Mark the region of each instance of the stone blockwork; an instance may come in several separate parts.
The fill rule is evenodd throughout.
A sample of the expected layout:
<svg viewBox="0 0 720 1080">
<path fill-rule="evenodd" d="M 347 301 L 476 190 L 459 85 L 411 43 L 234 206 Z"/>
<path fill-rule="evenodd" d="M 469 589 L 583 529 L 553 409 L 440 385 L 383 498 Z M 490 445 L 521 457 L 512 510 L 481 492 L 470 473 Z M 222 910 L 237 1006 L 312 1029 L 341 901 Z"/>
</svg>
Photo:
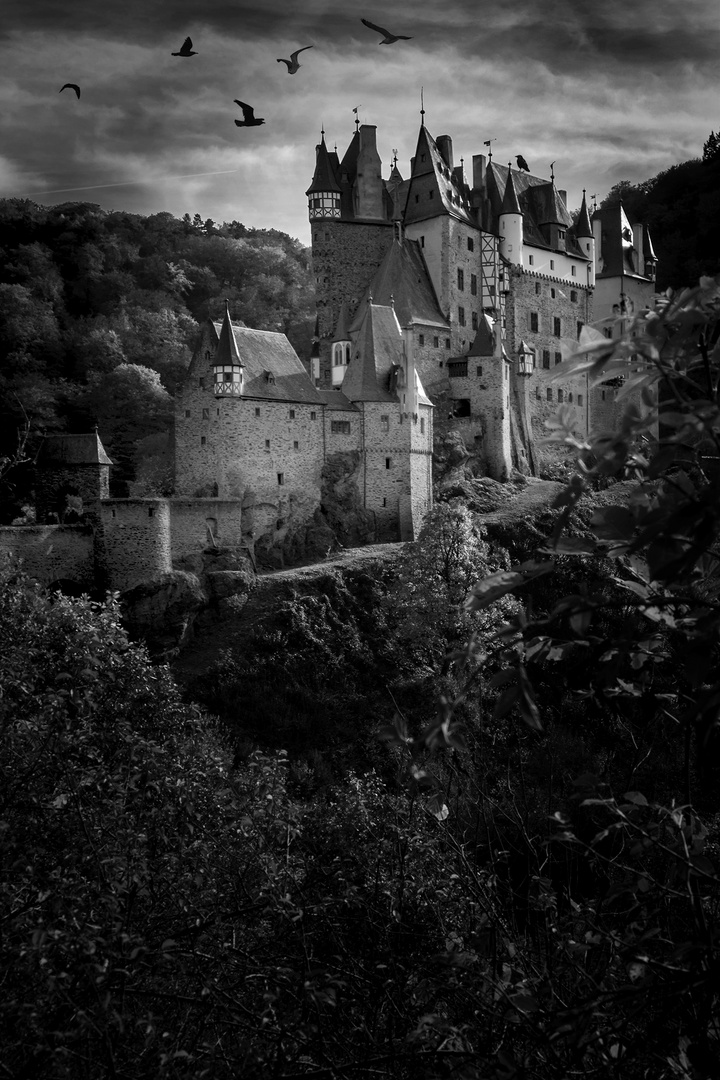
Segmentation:
<svg viewBox="0 0 720 1080">
<path fill-rule="evenodd" d="M 391 222 L 331 221 L 313 221 L 311 230 L 312 248 L 312 266 L 315 282 L 320 343 L 320 384 L 329 386 L 331 382 L 331 344 L 343 302 L 347 303 L 350 317 L 352 317 L 369 281 L 375 273 L 392 241 L 393 235 Z"/>
<path fill-rule="evenodd" d="M 96 537 L 96 555 L 100 580 L 113 590 L 124 591 L 149 580 L 157 579 L 172 571 L 170 505 L 166 499 L 108 499 L 99 504 L 99 524 Z"/>
</svg>

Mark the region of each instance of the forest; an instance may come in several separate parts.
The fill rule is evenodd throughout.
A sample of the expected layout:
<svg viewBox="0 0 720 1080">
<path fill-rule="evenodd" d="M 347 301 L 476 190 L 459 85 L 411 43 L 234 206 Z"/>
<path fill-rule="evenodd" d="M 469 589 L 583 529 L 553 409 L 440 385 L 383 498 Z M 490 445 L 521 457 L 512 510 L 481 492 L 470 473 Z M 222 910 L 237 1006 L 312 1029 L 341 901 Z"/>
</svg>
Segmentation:
<svg viewBox="0 0 720 1080">
<path fill-rule="evenodd" d="M 548 435 L 574 450 L 577 468 L 552 509 L 509 526 L 488 523 L 457 500 L 440 502 L 392 568 L 328 574 L 315 588 L 300 586 L 247 641 L 183 688 L 123 631 L 116 597 L 100 602 L 47 593 L 8 566 L 0 579 L 0 643 L 5 678 L 0 703 L 0 935 L 2 1074 L 19 1078 L 359 1078 L 490 1080 L 707 1080 L 720 1074 L 718 902 L 720 643 L 720 279 L 704 277 L 697 288 L 666 295 L 656 311 L 639 316 L 620 341 L 587 341 L 552 374 L 562 380 L 570 365 L 600 380 L 624 374 L 616 428 L 579 439 L 561 408 Z"/>
<path fill-rule="evenodd" d="M 97 424 L 108 452 L 116 464 L 113 482 L 116 495 L 127 496 L 128 482 L 137 481 L 136 494 L 169 493 L 170 476 L 169 441 L 174 393 L 188 366 L 202 320 L 222 317 L 226 297 L 234 318 L 255 328 L 285 332 L 301 357 L 307 357 L 315 320 L 307 250 L 297 241 L 275 230 L 248 229 L 237 221 L 223 224 L 160 213 L 149 216 L 107 211 L 89 203 L 67 203 L 45 208 L 27 200 L 4 199 L 0 207 L 0 459 L 13 460 L 21 436 L 28 434 L 23 450 L 28 466 L 8 472 L 0 492 L 4 524 L 23 514 L 22 505 L 30 500 L 31 478 L 29 465 L 44 433 L 89 431 Z"/>
</svg>

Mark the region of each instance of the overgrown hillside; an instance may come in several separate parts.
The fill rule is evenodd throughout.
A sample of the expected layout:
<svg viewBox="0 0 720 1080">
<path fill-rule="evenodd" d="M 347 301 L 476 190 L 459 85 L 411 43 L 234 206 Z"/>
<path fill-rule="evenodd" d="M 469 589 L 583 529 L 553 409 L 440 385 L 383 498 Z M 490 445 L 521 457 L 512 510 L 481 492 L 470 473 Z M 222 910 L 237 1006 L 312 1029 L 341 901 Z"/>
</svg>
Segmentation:
<svg viewBox="0 0 720 1080">
<path fill-rule="evenodd" d="M 73 202 L 45 208 L 26 200 L 0 200 L 0 458 L 14 453 L 18 430 L 29 424 L 30 435 L 25 454 L 32 456 L 45 432 L 86 431 L 98 422 L 106 447 L 119 467 L 113 471 L 118 494 L 123 492 L 143 460 L 149 480 L 162 487 L 173 395 L 187 368 L 201 320 L 221 317 L 227 297 L 234 317 L 256 328 L 285 332 L 302 357 L 308 352 L 314 312 L 307 253 L 299 242 L 277 231 L 249 229 L 236 221 L 222 224 L 163 213 L 150 216 L 104 211 L 92 204 Z M 1 494 L 6 521 L 14 517 L 31 484 L 28 471 L 14 470 Z M 155 473 L 147 461 L 155 458 Z"/>
</svg>

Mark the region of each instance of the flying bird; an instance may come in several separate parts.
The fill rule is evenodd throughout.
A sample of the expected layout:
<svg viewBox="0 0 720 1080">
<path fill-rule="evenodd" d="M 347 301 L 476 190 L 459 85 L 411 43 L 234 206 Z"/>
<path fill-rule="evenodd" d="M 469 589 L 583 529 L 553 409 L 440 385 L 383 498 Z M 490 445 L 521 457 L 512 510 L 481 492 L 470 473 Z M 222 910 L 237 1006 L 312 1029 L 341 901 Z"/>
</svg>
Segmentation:
<svg viewBox="0 0 720 1080">
<path fill-rule="evenodd" d="M 192 41 L 190 37 L 186 37 L 186 38 L 178 52 L 173 52 L 172 55 L 175 56 L 188 57 L 194 55 L 198 54 L 192 50 Z"/>
<path fill-rule="evenodd" d="M 287 65 L 288 74 L 295 74 L 301 65 L 299 63 L 297 58 L 298 58 L 299 53 L 313 47 L 312 45 L 310 46 L 304 47 L 292 52 L 290 60 L 281 58 L 278 58 L 277 62 L 281 62 Z"/>
<path fill-rule="evenodd" d="M 517 165 L 518 169 L 523 170 L 529 172 L 529 167 L 527 163 L 522 155 L 517 155 L 516 157 Z"/>
<path fill-rule="evenodd" d="M 258 126 L 265 123 L 264 118 L 256 118 L 253 107 L 237 99 L 234 99 L 235 103 L 243 110 L 243 121 L 235 120 L 235 125 L 239 127 L 248 126 Z"/>
<path fill-rule="evenodd" d="M 77 84 L 67 83 L 60 88 L 60 94 L 64 89 L 68 88 L 73 89 L 76 95 L 79 100 L 81 92 L 80 88 Z"/>
<path fill-rule="evenodd" d="M 391 44 L 399 40 L 411 40 L 410 37 L 403 35 L 395 35 L 383 28 L 363 18 L 361 21 L 364 25 L 371 29 L 376 31 L 384 36 L 382 41 L 378 44 Z"/>
</svg>

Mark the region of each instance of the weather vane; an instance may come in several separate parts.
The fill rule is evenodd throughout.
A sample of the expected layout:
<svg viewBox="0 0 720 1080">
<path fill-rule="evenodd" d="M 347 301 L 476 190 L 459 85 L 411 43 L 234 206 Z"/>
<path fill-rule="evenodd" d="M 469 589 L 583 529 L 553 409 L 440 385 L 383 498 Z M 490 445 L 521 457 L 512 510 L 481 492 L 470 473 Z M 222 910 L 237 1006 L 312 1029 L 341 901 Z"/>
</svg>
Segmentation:
<svg viewBox="0 0 720 1080">
<path fill-rule="evenodd" d="M 488 146 L 488 157 L 489 161 L 492 161 L 492 142 L 497 141 L 497 138 L 493 138 L 484 141 L 483 145 Z"/>
<path fill-rule="evenodd" d="M 397 166 L 398 154 L 398 150 L 395 148 L 393 148 L 393 166 L 395 167 Z"/>
<path fill-rule="evenodd" d="M 421 86 L 421 121 L 424 126 L 424 118 L 425 114 L 424 105 L 424 87 Z"/>
</svg>

